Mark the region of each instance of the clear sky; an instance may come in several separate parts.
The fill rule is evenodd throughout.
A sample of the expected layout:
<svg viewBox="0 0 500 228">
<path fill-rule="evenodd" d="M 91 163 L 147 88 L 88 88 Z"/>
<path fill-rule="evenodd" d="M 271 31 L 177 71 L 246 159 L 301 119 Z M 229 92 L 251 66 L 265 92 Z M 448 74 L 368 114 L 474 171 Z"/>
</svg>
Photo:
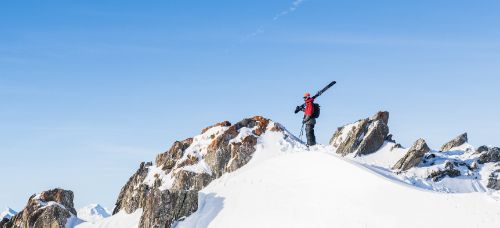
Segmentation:
<svg viewBox="0 0 500 228">
<path fill-rule="evenodd" d="M 292 113 L 305 91 L 315 92 L 333 79 L 339 83 L 317 100 L 322 106 L 322 114 L 317 125 L 317 139 L 325 145 L 338 126 L 369 116 L 380 110 L 391 111 L 390 127 L 395 139 L 406 146 L 423 136 L 434 149 L 464 131 L 468 132 L 471 143 L 478 146 L 484 144 L 499 145 L 500 30 L 500 1 L 439 0 L 387 1 L 278 0 L 274 1 L 183 1 L 1 1 L 0 8 L 0 170 L 3 178 L 0 190 L 0 207 L 10 206 L 18 210 L 22 209 L 31 194 L 54 187 L 73 189 L 77 208 L 93 202 L 112 207 L 121 188 L 142 162 L 154 160 L 155 155 L 168 149 L 173 142 L 196 135 L 205 127 L 224 120 L 235 122 L 254 115 L 262 115 L 281 123 L 298 135 L 301 117 Z"/>
</svg>

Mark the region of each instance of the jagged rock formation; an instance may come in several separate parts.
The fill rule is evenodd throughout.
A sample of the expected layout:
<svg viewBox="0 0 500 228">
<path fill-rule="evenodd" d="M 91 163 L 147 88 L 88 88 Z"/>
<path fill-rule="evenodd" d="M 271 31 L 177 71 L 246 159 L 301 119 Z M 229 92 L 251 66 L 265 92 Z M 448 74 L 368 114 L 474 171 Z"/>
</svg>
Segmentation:
<svg viewBox="0 0 500 228">
<path fill-rule="evenodd" d="M 3 223 L 3 227 L 17 227 L 44 228 L 48 227 L 53 228 L 64 228 L 71 217 L 76 217 L 77 213 L 73 204 L 73 192 L 71 191 L 56 188 L 30 197 L 27 206 L 20 212 L 7 222 Z"/>
<path fill-rule="evenodd" d="M 113 211 L 113 215 L 117 213 L 123 208 L 127 213 L 131 213 L 138 209 L 144 207 L 145 200 L 150 189 L 148 185 L 143 184 L 144 181 L 148 173 L 149 167 L 153 165 L 151 162 L 142 162 L 139 168 L 129 179 L 126 184 L 122 189 L 118 197 L 119 200 L 116 202 L 116 206 Z"/>
<path fill-rule="evenodd" d="M 453 148 L 456 147 L 463 145 L 463 144 L 468 142 L 468 138 L 467 133 L 463 133 L 452 140 L 445 144 L 441 147 L 441 151 L 448 151 Z"/>
<path fill-rule="evenodd" d="M 383 144 L 389 133 L 388 123 L 389 117 L 389 112 L 379 112 L 372 117 L 360 120 L 354 123 L 338 128 L 336 132 L 330 140 L 330 144 L 335 148 L 337 153 L 345 156 L 351 153 L 355 153 L 356 156 L 369 154 L 378 150 Z"/>
<path fill-rule="evenodd" d="M 424 139 L 418 139 L 409 150 L 405 155 L 405 156 L 398 161 L 394 166 L 393 169 L 403 171 L 405 171 L 413 167 L 417 166 L 421 162 L 423 157 L 426 153 L 430 151 L 430 149 Z"/>
<path fill-rule="evenodd" d="M 433 180 L 434 181 L 439 181 L 445 177 L 447 176 L 452 178 L 460 176 L 461 174 L 460 170 L 456 169 L 453 163 L 449 161 L 447 161 L 445 165 L 445 169 L 435 171 L 431 173 L 428 177 L 428 178 Z"/>
<path fill-rule="evenodd" d="M 490 162 L 499 162 L 500 160 L 500 148 L 496 147 L 491 148 L 487 147 L 483 147 L 483 148 L 480 147 L 481 150 L 478 149 L 478 151 L 482 151 L 480 152 L 480 156 L 478 160 L 479 163 L 482 164 Z"/>
<path fill-rule="evenodd" d="M 499 176 L 500 172 L 500 168 L 492 172 L 489 177 L 487 187 L 491 189 L 498 190 L 500 190 L 500 178 Z M 500 164 L 495 165 L 498 167 L 500 167 Z"/>
<path fill-rule="evenodd" d="M 245 119 L 233 125 L 226 121 L 213 125 L 202 130 L 201 135 L 181 141 L 175 142 L 169 150 L 156 156 L 155 164 L 142 162 L 139 168 L 122 189 L 117 200 L 113 215 L 123 210 L 130 214 L 139 208 L 144 209 L 140 222 L 140 227 L 170 227 L 172 223 L 195 212 L 198 207 L 198 191 L 205 187 L 213 180 L 221 176 L 225 173 L 234 171 L 248 163 L 256 150 L 255 146 L 259 137 L 268 131 L 286 132 L 280 125 L 257 115 L 256 117 Z M 283 135 L 288 138 L 288 133 Z"/>
</svg>

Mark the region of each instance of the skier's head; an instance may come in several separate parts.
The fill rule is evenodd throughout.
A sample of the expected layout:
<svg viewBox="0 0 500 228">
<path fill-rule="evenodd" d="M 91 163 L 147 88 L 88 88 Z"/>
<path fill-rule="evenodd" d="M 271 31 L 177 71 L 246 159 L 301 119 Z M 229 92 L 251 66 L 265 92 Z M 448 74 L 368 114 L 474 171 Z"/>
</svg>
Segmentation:
<svg viewBox="0 0 500 228">
<path fill-rule="evenodd" d="M 307 92 L 305 93 L 303 98 L 306 99 L 310 98 L 310 94 L 311 93 Z"/>
</svg>

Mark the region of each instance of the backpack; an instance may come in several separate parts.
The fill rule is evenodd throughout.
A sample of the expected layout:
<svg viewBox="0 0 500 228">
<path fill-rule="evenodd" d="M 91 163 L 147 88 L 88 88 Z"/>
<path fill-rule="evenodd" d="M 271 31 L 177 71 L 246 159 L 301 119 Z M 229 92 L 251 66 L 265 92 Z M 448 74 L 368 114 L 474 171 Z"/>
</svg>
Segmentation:
<svg viewBox="0 0 500 228">
<path fill-rule="evenodd" d="M 320 105 L 316 103 L 313 103 L 313 109 L 314 107 L 312 117 L 315 118 L 319 118 L 320 114 Z"/>
</svg>

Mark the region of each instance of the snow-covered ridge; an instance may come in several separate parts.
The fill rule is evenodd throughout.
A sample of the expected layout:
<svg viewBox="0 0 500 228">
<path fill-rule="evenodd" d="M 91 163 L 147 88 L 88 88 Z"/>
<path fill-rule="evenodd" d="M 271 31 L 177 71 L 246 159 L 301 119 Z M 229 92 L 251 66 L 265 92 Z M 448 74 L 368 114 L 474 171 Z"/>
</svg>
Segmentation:
<svg viewBox="0 0 500 228">
<path fill-rule="evenodd" d="M 7 207 L 8 208 L 4 208 L 6 209 L 0 213 L 0 220 L 4 219 L 5 218 L 9 219 L 13 217 L 13 216 L 17 214 L 17 212 L 11 208 Z"/>
<path fill-rule="evenodd" d="M 289 227 L 420 227 L 424 226 L 431 227 L 496 227 L 500 222 L 500 193 L 496 191 L 500 172 L 500 148 L 482 146 L 477 148 L 467 143 L 466 133 L 443 145 L 444 151 L 428 148 L 425 140 L 419 139 L 413 146 L 406 148 L 395 141 L 389 133 L 387 112 L 379 112 L 374 117 L 363 119 L 338 129 L 332 138 L 331 144 L 308 147 L 279 124 L 261 117 L 247 118 L 233 125 L 228 122 L 223 122 L 204 129 L 199 135 L 174 143 L 169 150 L 158 155 L 154 163 L 143 163 L 122 189 L 118 198 L 113 216 L 83 223 L 77 227 Z M 427 216 L 430 209 L 439 211 L 439 221 L 414 219 Z M 76 226 L 74 218 L 70 218 L 67 225 Z"/>
</svg>

